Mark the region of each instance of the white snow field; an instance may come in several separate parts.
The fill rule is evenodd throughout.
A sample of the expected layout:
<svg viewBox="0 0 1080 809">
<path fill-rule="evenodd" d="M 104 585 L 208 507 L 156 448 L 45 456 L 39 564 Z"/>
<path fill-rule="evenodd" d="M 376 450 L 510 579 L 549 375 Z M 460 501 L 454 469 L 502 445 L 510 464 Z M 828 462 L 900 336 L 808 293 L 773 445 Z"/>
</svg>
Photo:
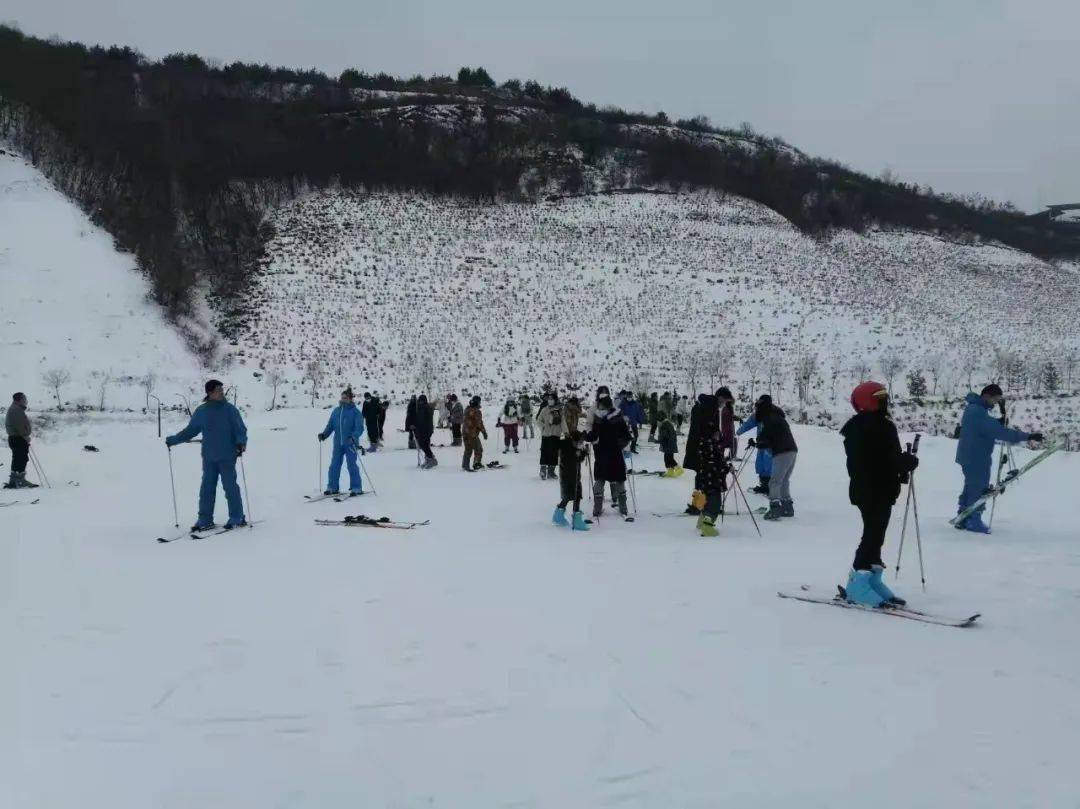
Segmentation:
<svg viewBox="0 0 1080 809">
<path fill-rule="evenodd" d="M 152 370 L 171 395 L 177 386 L 186 390 L 199 374 L 199 365 L 175 330 L 167 328 L 159 307 L 147 298 L 150 284 L 136 271 L 134 257 L 117 252 L 109 235 L 95 225 L 30 164 L 6 149 L 0 140 L 0 380 L 6 406 L 13 390 L 24 390 L 39 407 L 55 395 L 42 380 L 43 373 L 53 369 L 69 373 L 70 381 L 61 387 L 61 395 L 68 406 L 99 407 L 101 384 L 106 377 L 105 408 L 145 406 L 145 397 L 134 380 Z"/>
<path fill-rule="evenodd" d="M 953 615 L 983 613 L 977 627 L 957 629 L 779 599 L 776 591 L 805 583 L 830 588 L 846 576 L 859 531 L 857 512 L 847 502 L 842 446 L 834 431 L 796 427 L 801 453 L 793 484 L 797 518 L 755 530 L 746 516 L 728 516 L 717 540 L 698 539 L 690 518 L 651 516 L 682 509 L 693 480 L 637 479 L 638 523 L 604 519 L 588 534 L 572 534 L 549 524 L 558 484 L 537 478 L 536 442 L 505 470 L 464 474 L 457 449 L 436 449 L 442 465 L 422 473 L 399 431 L 401 410 L 390 414 L 387 450 L 364 459 L 379 493 L 344 503 L 302 501 L 316 487 L 316 433 L 326 422 L 326 410 L 250 411 L 246 471 L 256 528 L 201 541 L 155 542 L 174 533 L 167 455 L 152 423 L 84 422 L 34 443 L 54 488 L 1 494 L 0 518 L 5 705 L 0 805 L 32 809 L 218 809 L 365 807 L 955 807 L 1076 807 L 1079 788 L 1074 751 L 1080 738 L 1080 646 L 1075 642 L 1080 560 L 1074 509 L 1080 458 L 1059 453 L 1004 495 L 989 538 L 958 532 L 946 525 L 960 483 L 951 440 L 926 438 L 917 479 L 928 592 L 920 593 L 916 546 L 909 536 L 898 590 L 916 607 Z M 173 450 L 182 526 L 194 520 L 199 448 L 193 444 Z M 314 526 L 313 520 L 359 513 L 432 523 L 412 531 Z M 900 503 L 884 554 L 896 561 Z M 639 456 L 638 468 L 659 468 L 661 456 L 650 447 Z"/>
</svg>

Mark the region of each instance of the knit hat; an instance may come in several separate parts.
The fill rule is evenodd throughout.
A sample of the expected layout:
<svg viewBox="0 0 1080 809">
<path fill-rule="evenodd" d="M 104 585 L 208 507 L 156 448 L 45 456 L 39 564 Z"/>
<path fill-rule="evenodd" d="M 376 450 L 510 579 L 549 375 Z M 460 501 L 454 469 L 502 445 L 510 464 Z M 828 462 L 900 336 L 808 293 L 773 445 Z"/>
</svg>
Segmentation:
<svg viewBox="0 0 1080 809">
<path fill-rule="evenodd" d="M 981 392 L 981 396 L 1005 396 L 1000 386 L 994 383 L 991 383 L 983 388 Z"/>
</svg>

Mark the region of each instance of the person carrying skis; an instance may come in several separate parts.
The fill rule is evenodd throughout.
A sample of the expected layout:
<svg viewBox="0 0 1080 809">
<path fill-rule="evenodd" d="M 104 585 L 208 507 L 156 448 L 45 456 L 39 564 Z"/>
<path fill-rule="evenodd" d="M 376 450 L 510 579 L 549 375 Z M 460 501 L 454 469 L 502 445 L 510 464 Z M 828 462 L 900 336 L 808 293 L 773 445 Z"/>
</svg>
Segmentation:
<svg viewBox="0 0 1080 809">
<path fill-rule="evenodd" d="M 759 478 L 759 484 L 750 490 L 756 493 L 768 495 L 772 469 L 772 456 L 770 450 L 758 446 L 755 461 L 755 472 Z M 752 413 L 740 426 L 735 435 L 741 435 L 752 429 L 756 430 L 756 435 L 760 435 L 760 426 Z M 771 395 L 763 394 L 758 398 L 757 403 L 772 404 Z"/>
<path fill-rule="evenodd" d="M 664 462 L 666 470 L 664 477 L 675 478 L 683 475 L 683 469 L 676 463 L 675 456 L 678 451 L 676 428 L 669 412 L 664 415 L 658 427 L 659 446 L 664 456 Z M 631 442 L 631 452 L 635 451 Z M 631 430 L 633 426 L 631 421 Z"/>
<path fill-rule="evenodd" d="M 626 465 L 623 453 L 630 443 L 630 431 L 625 418 L 614 405 L 610 394 L 605 393 L 599 397 L 593 420 L 593 426 L 586 439 L 594 445 L 593 517 L 602 515 L 605 483 L 610 484 L 612 498 L 620 514 L 624 517 L 628 516 L 626 486 Z"/>
<path fill-rule="evenodd" d="M 624 397 L 623 403 L 620 407 L 624 415 L 628 420 L 631 432 L 631 437 L 630 452 L 634 454 L 638 454 L 638 450 L 637 446 L 640 429 L 645 420 L 645 414 L 644 410 L 632 391 L 626 391 Z"/>
<path fill-rule="evenodd" d="M 531 396 L 524 392 L 519 396 L 519 411 L 521 419 L 522 429 L 522 437 L 529 440 L 535 437 L 534 422 Z"/>
<path fill-rule="evenodd" d="M 964 484 L 958 500 L 958 515 L 977 501 L 990 487 L 993 449 L 996 442 L 1015 443 L 1026 441 L 1042 442 L 1044 436 L 1039 432 L 1028 433 L 1008 427 L 990 415 L 990 410 L 1004 400 L 1003 390 L 996 384 L 990 384 L 983 388 L 980 394 L 969 392 L 965 398 L 966 404 L 961 421 L 960 432 L 955 458 L 956 463 L 960 465 L 964 476 Z M 982 521 L 982 507 L 972 513 L 958 528 L 978 533 L 989 534 L 991 529 Z"/>
<path fill-rule="evenodd" d="M 570 525 L 574 531 L 589 531 L 581 509 L 581 502 L 583 491 L 581 479 L 581 465 L 588 454 L 583 435 L 578 431 L 574 431 L 559 439 L 558 447 L 560 492 L 561 499 L 553 514 L 552 522 L 556 525 L 564 527 Z M 573 503 L 572 521 L 568 524 L 565 512 L 567 505 Z"/>
<path fill-rule="evenodd" d="M 199 496 L 198 519 L 192 530 L 201 531 L 215 527 L 213 521 L 217 483 L 220 478 L 227 502 L 229 516 L 224 528 L 230 529 L 247 525 L 240 492 L 236 477 L 236 461 L 246 451 L 247 431 L 239 410 L 225 399 L 223 383 L 211 378 L 204 386 L 206 397 L 192 415 L 187 426 L 179 432 L 165 439 L 166 447 L 188 442 L 201 434 L 202 478 Z"/>
<path fill-rule="evenodd" d="M 558 397 L 553 389 L 546 393 L 546 398 L 538 410 L 537 417 L 541 438 L 540 451 L 540 479 L 554 479 L 558 477 L 556 470 L 559 460 L 559 440 L 564 433 L 564 415 L 559 403 Z"/>
<path fill-rule="evenodd" d="M 482 468 L 483 445 L 480 440 L 480 434 L 486 440 L 488 436 L 483 420 L 481 408 L 481 398 L 474 395 L 465 411 L 462 426 L 462 432 L 464 443 L 464 450 L 462 468 L 466 471 L 473 471 Z"/>
<path fill-rule="evenodd" d="M 415 429 L 417 395 L 412 395 L 406 407 L 405 423 L 404 427 L 408 435 L 408 449 L 416 449 L 416 445 L 414 433 Z"/>
<path fill-rule="evenodd" d="M 506 401 L 495 426 L 502 428 L 504 435 L 504 447 L 503 454 L 508 454 L 512 444 L 514 453 L 519 453 L 519 434 L 520 412 L 514 399 L 510 397 Z"/>
<path fill-rule="evenodd" d="M 756 439 L 750 439 L 754 446 L 771 450 L 773 461 L 769 492 L 770 504 L 768 511 L 763 515 L 765 520 L 777 520 L 782 517 L 794 517 L 793 501 L 790 492 L 790 480 L 797 457 L 798 448 L 783 410 L 771 402 L 763 403 L 759 401 L 755 406 L 754 417 L 761 428 Z"/>
<path fill-rule="evenodd" d="M 327 487 L 323 494 L 330 495 L 339 493 L 341 467 L 344 460 L 348 470 L 350 485 L 349 489 L 350 495 L 362 495 L 363 491 L 360 472 L 357 462 L 357 453 L 360 448 L 360 440 L 364 431 L 364 420 L 354 402 L 353 390 L 349 387 L 342 392 L 339 404 L 331 413 L 324 430 L 317 435 L 319 441 L 325 441 L 329 436 L 334 435 L 332 455 L 328 472 Z"/>
<path fill-rule="evenodd" d="M 888 412 L 888 394 L 884 385 L 871 380 L 857 385 L 851 396 L 851 403 L 856 413 L 841 429 L 847 461 L 850 502 L 859 509 L 863 525 L 861 540 L 856 551 L 846 586 L 846 594 L 849 601 L 871 607 L 878 607 L 887 603 L 902 606 L 907 602 L 895 595 L 883 581 L 884 564 L 881 553 L 892 510 L 902 488 L 918 465 L 918 458 L 910 452 L 902 451 L 896 427 Z"/>
<path fill-rule="evenodd" d="M 9 480 L 4 487 L 9 489 L 26 488 L 37 488 L 36 484 L 26 480 L 25 472 L 29 459 L 31 432 L 31 423 L 26 413 L 28 401 L 24 393 L 18 392 L 13 395 L 13 400 L 6 413 L 5 423 L 8 442 L 12 455 Z"/>
<path fill-rule="evenodd" d="M 448 409 L 449 413 L 448 417 L 452 434 L 451 446 L 462 446 L 462 427 L 464 419 L 464 409 L 459 399 L 456 394 L 451 394 L 448 399 Z"/>
<path fill-rule="evenodd" d="M 434 431 L 434 415 L 433 408 L 429 403 L 425 394 L 421 394 L 417 398 L 415 410 L 414 431 L 417 446 L 423 452 L 425 459 L 422 465 L 423 469 L 430 469 L 439 465 L 431 447 L 431 442 Z"/>
</svg>

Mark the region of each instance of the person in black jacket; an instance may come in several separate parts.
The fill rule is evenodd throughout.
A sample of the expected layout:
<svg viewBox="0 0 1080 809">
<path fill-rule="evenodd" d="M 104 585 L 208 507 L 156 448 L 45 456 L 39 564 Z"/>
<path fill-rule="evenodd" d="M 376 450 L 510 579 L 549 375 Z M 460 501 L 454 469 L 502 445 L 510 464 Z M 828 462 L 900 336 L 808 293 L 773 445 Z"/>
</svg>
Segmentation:
<svg viewBox="0 0 1080 809">
<path fill-rule="evenodd" d="M 901 486 L 918 465 L 918 459 L 911 453 L 902 451 L 896 427 L 888 414 L 886 387 L 870 380 L 855 387 L 851 399 L 856 414 L 842 427 L 849 477 L 849 500 L 859 509 L 863 524 L 862 538 L 855 554 L 846 589 L 848 600 L 876 608 L 884 603 L 905 604 L 881 581 L 884 568 L 881 552 L 892 509 L 900 493 Z"/>
<path fill-rule="evenodd" d="M 404 427 L 409 436 L 408 441 L 408 449 L 416 449 L 415 435 L 417 395 L 411 396 L 406 408 L 405 423 Z"/>
<path fill-rule="evenodd" d="M 589 531 L 581 509 L 582 490 L 581 475 L 581 465 L 588 453 L 582 432 L 575 430 L 559 439 L 559 475 L 561 498 L 554 512 L 552 522 L 556 525 L 564 527 L 570 525 L 574 531 Z M 573 502 L 572 523 L 567 522 L 565 510 L 567 505 Z"/>
<path fill-rule="evenodd" d="M 431 449 L 431 441 L 434 430 L 434 410 L 428 401 L 426 395 L 422 394 L 417 397 L 414 412 L 414 422 L 413 433 L 415 437 L 416 444 L 426 457 L 422 465 L 425 470 L 437 466 L 437 460 Z"/>
<path fill-rule="evenodd" d="M 692 495 L 691 502 L 685 509 L 685 514 L 700 515 L 706 498 L 701 489 L 701 478 L 699 458 L 699 451 L 702 434 L 702 427 L 703 415 L 707 409 L 707 394 L 699 394 L 690 412 L 690 420 L 685 445 L 683 467 L 695 471 L 694 491 Z"/>
<path fill-rule="evenodd" d="M 364 397 L 364 402 L 361 409 L 361 413 L 364 419 L 369 441 L 368 452 L 375 452 L 378 448 L 378 444 L 380 435 L 379 430 L 379 417 L 381 413 L 381 406 L 377 395 L 373 397 L 369 393 L 365 392 Z"/>
<path fill-rule="evenodd" d="M 607 392 L 598 398 L 591 429 L 586 439 L 594 445 L 593 517 L 599 517 L 602 513 L 605 482 L 610 484 L 612 498 L 620 514 L 624 517 L 628 515 L 626 488 L 626 466 L 623 452 L 629 445 L 632 436 L 626 420 L 620 411 L 614 407 L 611 396 Z"/>
<path fill-rule="evenodd" d="M 755 406 L 755 419 L 760 427 L 758 437 L 749 444 L 770 450 L 773 457 L 773 466 L 769 489 L 770 505 L 763 519 L 772 520 L 794 516 L 793 502 L 790 492 L 790 480 L 797 457 L 798 448 L 783 410 L 770 402 L 759 400 Z"/>
</svg>

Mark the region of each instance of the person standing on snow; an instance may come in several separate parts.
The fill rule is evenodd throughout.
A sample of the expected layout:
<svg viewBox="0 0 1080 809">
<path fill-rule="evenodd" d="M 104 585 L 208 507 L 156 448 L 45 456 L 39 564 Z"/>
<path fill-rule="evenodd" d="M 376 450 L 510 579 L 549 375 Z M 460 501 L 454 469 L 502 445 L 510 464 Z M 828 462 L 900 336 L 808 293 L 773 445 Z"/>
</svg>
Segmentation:
<svg viewBox="0 0 1080 809">
<path fill-rule="evenodd" d="M 884 569 L 881 553 L 892 511 L 901 489 L 918 465 L 918 458 L 911 453 L 902 451 L 896 427 L 888 412 L 888 395 L 885 386 L 872 380 L 857 385 L 850 398 L 856 413 L 841 429 L 847 461 L 850 502 L 859 509 L 863 525 L 862 534 L 847 581 L 846 593 L 848 601 L 876 608 L 886 603 L 903 606 L 906 602 L 894 594 L 882 580 Z"/>
<path fill-rule="evenodd" d="M 689 427 L 685 444 L 683 468 L 695 471 L 694 489 L 691 496 L 691 502 L 687 506 L 684 513 L 691 515 L 700 515 L 705 502 L 705 496 L 701 488 L 700 471 L 701 467 L 699 460 L 703 418 L 710 398 L 707 394 L 699 394 L 690 414 Z"/>
<path fill-rule="evenodd" d="M 416 395 L 412 395 L 406 407 L 405 422 L 404 428 L 408 435 L 408 449 L 416 449 L 415 435 L 414 434 L 415 428 L 417 397 Z"/>
<path fill-rule="evenodd" d="M 634 454 L 638 454 L 638 449 L 637 447 L 640 429 L 645 420 L 645 414 L 644 410 L 632 391 L 626 391 L 623 402 L 620 408 L 627 419 L 631 430 L 631 437 L 630 452 Z"/>
<path fill-rule="evenodd" d="M 369 393 L 365 391 L 361 408 L 361 414 L 366 426 L 366 430 L 369 441 L 368 451 L 373 452 L 377 451 L 378 422 L 378 415 L 380 411 L 377 395 L 374 397 Z"/>
<path fill-rule="evenodd" d="M 599 397 L 593 420 L 593 427 L 586 439 L 594 445 L 593 517 L 602 515 L 605 483 L 610 484 L 612 498 L 620 514 L 624 517 L 628 515 L 626 495 L 626 465 L 623 453 L 630 443 L 630 429 L 622 413 L 614 406 L 611 396 L 605 393 Z"/>
<path fill-rule="evenodd" d="M 353 392 L 350 386 L 342 392 L 339 405 L 331 412 L 325 429 L 317 435 L 320 442 L 333 434 L 334 438 L 332 455 L 328 473 L 327 487 L 323 494 L 330 495 L 337 494 L 339 490 L 341 466 L 344 459 L 347 467 L 350 481 L 349 495 L 359 495 L 363 494 L 361 477 L 357 462 L 357 454 L 364 429 L 363 417 L 355 405 Z"/>
<path fill-rule="evenodd" d="M 431 442 L 434 430 L 434 415 L 432 406 L 428 402 L 426 395 L 422 394 L 417 399 L 415 409 L 414 431 L 416 443 L 425 456 L 425 460 L 422 465 L 424 469 L 429 469 L 439 465 L 432 451 Z"/>
<path fill-rule="evenodd" d="M 462 446 L 462 427 L 464 419 L 464 409 L 459 399 L 456 394 L 451 394 L 448 398 L 448 419 L 450 424 L 452 435 L 451 446 Z"/>
<path fill-rule="evenodd" d="M 725 412 L 730 406 L 730 392 L 725 388 L 719 388 L 714 396 L 700 396 L 697 426 L 699 439 L 696 484 L 697 490 L 705 497 L 697 523 L 698 533 L 703 537 L 714 537 L 718 535 L 715 523 L 718 516 L 723 513 L 723 500 L 727 487 L 727 476 L 730 471 L 726 453 L 730 445 L 733 432 L 733 421 L 725 423 Z"/>
<path fill-rule="evenodd" d="M 4 487 L 9 489 L 24 488 L 35 488 L 38 486 L 26 480 L 25 472 L 29 459 L 30 441 L 32 429 L 30 421 L 26 414 L 28 400 L 24 393 L 16 392 L 6 414 L 5 423 L 9 447 L 12 453 L 9 481 Z"/>
<path fill-rule="evenodd" d="M 480 396 L 474 396 L 465 410 L 462 428 L 464 448 L 462 467 L 465 471 L 474 471 L 482 468 L 483 445 L 480 440 L 480 434 L 485 440 L 489 438 L 483 421 Z"/>
<path fill-rule="evenodd" d="M 574 531 L 589 531 L 581 509 L 582 490 L 581 477 L 581 465 L 589 453 L 584 442 L 584 436 L 577 430 L 561 438 L 558 445 L 560 492 L 561 498 L 553 514 L 552 522 L 556 525 L 564 527 L 570 525 Z M 572 522 L 568 523 L 565 512 L 567 505 L 573 502 Z"/>
<path fill-rule="evenodd" d="M 378 446 L 383 448 L 383 441 L 385 433 L 385 423 L 390 403 L 388 395 L 386 398 L 379 402 L 378 421 Z"/>
<path fill-rule="evenodd" d="M 519 399 L 519 409 L 522 427 L 522 437 L 528 440 L 535 437 L 532 401 L 528 393 L 521 393 Z"/>
<path fill-rule="evenodd" d="M 652 392 L 649 397 L 647 404 L 647 412 L 650 429 L 648 439 L 649 443 L 655 443 L 656 439 L 655 435 L 658 424 L 660 406 L 657 392 Z"/>
<path fill-rule="evenodd" d="M 1028 433 L 1008 427 L 990 415 L 990 410 L 1004 400 L 1003 390 L 996 384 L 989 384 L 978 394 L 970 391 L 965 398 L 966 406 L 961 420 L 960 433 L 955 459 L 963 471 L 964 484 L 958 500 L 958 514 L 978 500 L 990 487 L 993 449 L 996 442 L 1015 443 L 1026 441 L 1042 442 L 1044 436 L 1039 432 Z M 978 533 L 989 534 L 991 529 L 982 521 L 982 507 L 971 514 L 958 528 Z"/>
<path fill-rule="evenodd" d="M 538 409 L 537 416 L 541 438 L 540 453 L 540 479 L 557 479 L 556 467 L 559 462 L 559 440 L 564 433 L 564 415 L 555 390 L 547 391 L 545 400 Z"/>
<path fill-rule="evenodd" d="M 770 450 L 758 446 L 755 461 L 755 472 L 759 478 L 759 484 L 750 490 L 756 493 L 768 496 L 772 469 L 772 456 Z M 752 429 L 757 430 L 756 435 L 760 435 L 760 426 L 753 414 L 740 425 L 735 435 L 741 435 Z M 760 404 L 772 404 L 772 397 L 767 394 L 762 394 L 756 402 Z"/>
<path fill-rule="evenodd" d="M 577 395 L 571 394 L 562 408 L 562 412 L 564 428 L 567 432 L 573 432 L 578 430 L 583 415 L 583 411 Z"/>
<path fill-rule="evenodd" d="M 677 432 L 669 412 L 662 419 L 658 427 L 659 448 L 663 454 L 666 471 L 663 476 L 673 478 L 683 475 L 683 469 L 676 463 L 675 456 L 678 451 Z M 631 452 L 635 451 L 631 442 Z M 631 430 L 633 430 L 633 424 L 631 420 Z"/>
<path fill-rule="evenodd" d="M 247 525 L 240 492 L 236 477 L 236 460 L 246 451 L 247 439 L 246 427 L 238 409 L 225 399 L 223 384 L 214 378 L 205 383 L 206 397 L 192 415 L 188 425 L 181 431 L 164 439 L 167 447 L 187 442 L 201 434 L 202 478 L 199 496 L 199 515 L 193 531 L 207 530 L 214 527 L 213 521 L 217 483 L 220 478 L 227 502 L 229 515 L 224 528 L 230 529 Z"/>
<path fill-rule="evenodd" d="M 754 445 L 771 450 L 773 463 L 769 494 L 770 507 L 763 517 L 767 520 L 777 520 L 782 517 L 794 517 L 793 501 L 790 492 L 790 480 L 798 453 L 798 448 L 783 410 L 772 403 L 758 403 L 755 407 L 754 418 L 761 427 Z"/>
<path fill-rule="evenodd" d="M 514 453 L 519 453 L 519 432 L 520 415 L 517 403 L 512 397 L 506 401 L 495 426 L 502 428 L 504 435 L 504 447 L 503 454 L 508 454 L 512 444 Z"/>
<path fill-rule="evenodd" d="M 687 397 L 684 395 L 679 398 L 675 408 L 675 422 L 677 430 L 677 434 L 681 435 L 684 423 L 688 420 L 690 412 L 690 408 Z"/>
</svg>

